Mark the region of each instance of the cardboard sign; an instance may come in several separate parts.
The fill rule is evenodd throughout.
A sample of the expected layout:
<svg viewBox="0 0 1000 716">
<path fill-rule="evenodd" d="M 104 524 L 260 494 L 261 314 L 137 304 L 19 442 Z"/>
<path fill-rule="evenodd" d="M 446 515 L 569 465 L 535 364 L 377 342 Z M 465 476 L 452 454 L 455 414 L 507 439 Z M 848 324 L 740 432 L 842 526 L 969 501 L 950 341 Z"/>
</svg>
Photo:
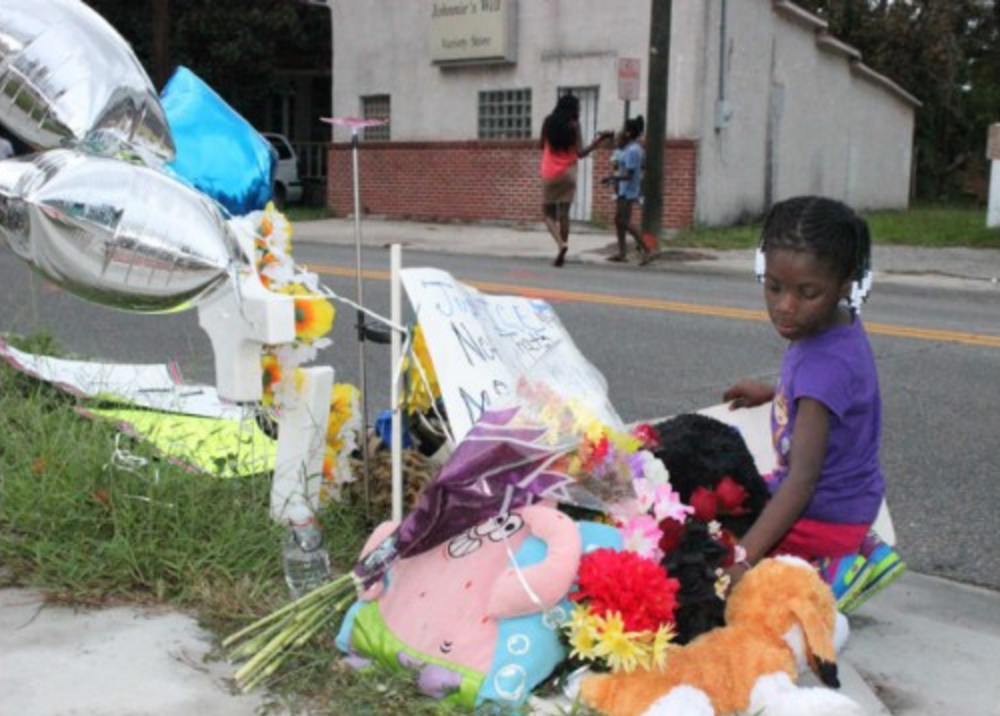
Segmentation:
<svg viewBox="0 0 1000 716">
<path fill-rule="evenodd" d="M 617 427 L 622 424 L 607 399 L 607 385 L 602 375 L 579 351 L 549 304 L 545 301 L 513 296 L 488 296 L 456 280 L 446 272 L 428 267 L 401 270 L 402 282 L 424 333 L 441 389 L 450 424 L 456 441 L 460 441 L 486 409 L 494 409 L 517 404 L 516 386 L 521 378 L 543 383 L 563 397 L 580 399 L 606 424 Z"/>
</svg>

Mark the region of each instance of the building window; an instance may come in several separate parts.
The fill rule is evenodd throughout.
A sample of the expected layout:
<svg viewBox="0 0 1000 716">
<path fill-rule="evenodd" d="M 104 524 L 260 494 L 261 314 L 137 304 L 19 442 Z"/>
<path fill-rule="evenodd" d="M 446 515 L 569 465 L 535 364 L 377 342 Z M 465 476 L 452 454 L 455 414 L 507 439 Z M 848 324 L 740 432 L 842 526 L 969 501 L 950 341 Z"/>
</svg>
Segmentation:
<svg viewBox="0 0 1000 716">
<path fill-rule="evenodd" d="M 377 95 L 365 96 L 361 98 L 362 117 L 366 119 L 380 119 L 391 120 L 391 100 L 390 95 Z M 391 123 L 380 126 L 368 127 L 364 129 L 363 139 L 371 141 L 390 141 L 390 131 Z"/>
<path fill-rule="evenodd" d="M 522 139 L 531 137 L 531 89 L 518 89 L 519 90 L 484 91 L 479 93 L 478 124 L 478 138 L 483 139 Z"/>
</svg>

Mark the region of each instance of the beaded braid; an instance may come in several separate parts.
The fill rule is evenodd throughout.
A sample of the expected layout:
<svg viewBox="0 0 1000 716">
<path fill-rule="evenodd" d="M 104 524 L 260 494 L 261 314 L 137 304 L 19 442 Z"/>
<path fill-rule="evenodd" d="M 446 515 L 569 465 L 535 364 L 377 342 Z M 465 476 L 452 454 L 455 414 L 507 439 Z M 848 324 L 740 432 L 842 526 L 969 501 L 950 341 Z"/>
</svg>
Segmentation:
<svg viewBox="0 0 1000 716">
<path fill-rule="evenodd" d="M 780 202 L 772 207 L 765 220 L 755 257 L 755 270 L 758 281 L 763 281 L 765 270 L 765 254 L 772 249 L 784 249 L 809 252 L 831 264 L 841 280 L 851 279 L 852 283 L 848 303 L 852 313 L 857 314 L 870 293 L 872 281 L 871 260 L 871 237 L 867 223 L 844 203 L 828 198 L 815 196 L 800 196 Z"/>
</svg>

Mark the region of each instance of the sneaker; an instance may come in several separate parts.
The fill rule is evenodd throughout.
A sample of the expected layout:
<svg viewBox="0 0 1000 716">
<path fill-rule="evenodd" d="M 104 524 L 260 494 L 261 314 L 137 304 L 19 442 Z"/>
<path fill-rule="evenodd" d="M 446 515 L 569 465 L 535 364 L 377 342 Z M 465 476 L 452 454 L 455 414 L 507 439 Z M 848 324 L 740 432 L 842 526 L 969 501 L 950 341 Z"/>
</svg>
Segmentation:
<svg viewBox="0 0 1000 716">
<path fill-rule="evenodd" d="M 853 602 L 864 587 L 867 580 L 866 569 L 869 563 L 861 554 L 850 554 L 839 557 L 826 558 L 819 560 L 816 564 L 820 576 L 831 588 L 837 601 L 838 610 L 844 611 L 843 604 Z"/>
<path fill-rule="evenodd" d="M 895 549 L 883 541 L 874 533 L 869 533 L 861 547 L 861 554 L 866 559 L 867 565 L 864 576 L 864 583 L 861 589 L 857 591 L 853 598 L 840 606 L 841 610 L 845 613 L 853 612 L 870 598 L 882 590 L 905 572 L 906 566 L 899 554 Z"/>
</svg>

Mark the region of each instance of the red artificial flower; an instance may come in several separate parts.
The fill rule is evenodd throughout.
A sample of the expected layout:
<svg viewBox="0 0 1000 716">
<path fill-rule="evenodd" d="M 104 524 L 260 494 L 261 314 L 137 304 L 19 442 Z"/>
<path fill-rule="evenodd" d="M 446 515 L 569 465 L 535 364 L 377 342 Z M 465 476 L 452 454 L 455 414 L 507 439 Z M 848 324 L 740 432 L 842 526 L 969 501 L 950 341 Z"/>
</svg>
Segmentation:
<svg viewBox="0 0 1000 716">
<path fill-rule="evenodd" d="M 672 553 L 679 547 L 684 531 L 684 525 L 680 522 L 671 518 L 667 518 L 659 522 L 658 526 L 661 531 L 662 535 L 658 543 L 659 548 L 666 556 Z"/>
<path fill-rule="evenodd" d="M 660 446 L 659 437 L 655 429 L 649 423 L 640 423 L 633 428 L 632 435 L 642 443 L 643 447 L 649 450 L 654 450 Z"/>
<path fill-rule="evenodd" d="M 733 516 L 745 514 L 749 511 L 743 504 L 747 495 L 746 490 L 740 485 L 730 476 L 725 476 L 720 481 L 715 488 L 714 492 L 717 500 L 718 511 L 723 514 L 734 515 Z"/>
<path fill-rule="evenodd" d="M 715 540 L 726 548 L 727 553 L 720 566 L 726 568 L 734 565 L 735 557 L 734 547 L 738 544 L 739 540 L 733 533 L 723 528 Z"/>
<path fill-rule="evenodd" d="M 626 631 L 654 631 L 664 624 L 675 622 L 674 614 L 677 606 L 676 595 L 679 589 L 679 580 L 669 578 L 665 569 L 655 562 L 634 552 L 599 549 L 584 556 L 581 560 L 577 582 L 578 590 L 569 595 L 573 601 L 586 603 L 592 613 L 604 616 L 611 613 L 620 613 Z"/>
<path fill-rule="evenodd" d="M 604 462 L 608 454 L 610 448 L 610 444 L 607 436 L 602 434 L 599 439 L 590 443 L 590 453 L 589 458 L 593 465 L 599 465 Z"/>
<path fill-rule="evenodd" d="M 700 486 L 693 491 L 690 501 L 690 505 L 694 510 L 694 516 L 699 520 L 706 522 L 714 520 L 717 514 L 717 497 L 714 491 Z"/>
</svg>

